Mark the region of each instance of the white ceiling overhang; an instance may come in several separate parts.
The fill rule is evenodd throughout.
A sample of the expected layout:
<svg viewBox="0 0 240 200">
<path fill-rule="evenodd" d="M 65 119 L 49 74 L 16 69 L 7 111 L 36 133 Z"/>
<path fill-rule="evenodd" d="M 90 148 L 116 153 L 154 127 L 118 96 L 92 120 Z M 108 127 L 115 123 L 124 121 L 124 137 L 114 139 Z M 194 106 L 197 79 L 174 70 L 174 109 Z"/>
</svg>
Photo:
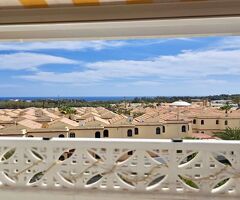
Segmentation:
<svg viewBox="0 0 240 200">
<path fill-rule="evenodd" d="M 236 35 L 240 33 L 240 0 L 0 0 L 0 40 L 11 40 L 20 39 L 24 40 L 41 39 L 97 39 L 101 38 L 110 39 L 127 38 L 150 37 L 173 37 L 208 35 Z"/>
</svg>

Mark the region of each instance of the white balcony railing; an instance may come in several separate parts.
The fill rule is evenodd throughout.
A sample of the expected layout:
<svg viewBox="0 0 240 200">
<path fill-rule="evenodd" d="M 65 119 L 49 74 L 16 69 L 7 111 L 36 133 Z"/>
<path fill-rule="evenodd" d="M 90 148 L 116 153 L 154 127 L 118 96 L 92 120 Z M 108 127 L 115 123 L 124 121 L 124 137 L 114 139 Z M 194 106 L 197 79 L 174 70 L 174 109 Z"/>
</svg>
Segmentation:
<svg viewBox="0 0 240 200">
<path fill-rule="evenodd" d="M 132 193 L 139 192 L 146 194 L 173 194 L 206 195 L 234 197 L 240 196 L 240 142 L 228 141 L 196 141 L 184 140 L 184 142 L 173 142 L 169 140 L 142 140 L 138 139 L 134 140 L 124 139 L 62 139 L 58 138 L 47 141 L 40 138 L 1 138 L 0 143 L 0 150 L 1 154 L 0 163 L 0 178 L 1 188 L 16 188 L 27 189 L 32 188 L 44 190 L 46 189 L 65 190 L 87 190 L 116 192 L 121 191 L 128 191 Z"/>
</svg>

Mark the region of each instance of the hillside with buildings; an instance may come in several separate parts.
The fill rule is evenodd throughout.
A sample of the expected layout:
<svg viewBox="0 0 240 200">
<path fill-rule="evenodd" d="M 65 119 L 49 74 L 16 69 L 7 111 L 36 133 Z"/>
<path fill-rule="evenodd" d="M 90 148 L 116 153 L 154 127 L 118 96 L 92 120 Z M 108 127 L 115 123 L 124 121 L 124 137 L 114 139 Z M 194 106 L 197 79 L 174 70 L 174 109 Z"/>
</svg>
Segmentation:
<svg viewBox="0 0 240 200">
<path fill-rule="evenodd" d="M 32 137 L 73 137 L 96 138 L 155 138 L 162 139 L 190 137 L 211 138 L 214 133 L 223 131 L 227 128 L 240 128 L 240 109 L 232 105 L 230 110 L 223 110 L 219 108 L 229 102 L 223 101 L 216 101 L 211 103 L 207 101 L 194 101 L 190 104 L 182 101 L 177 101 L 173 103 L 155 103 L 151 104 L 133 103 L 121 103 L 115 106 L 116 113 L 103 107 L 81 107 L 71 108 L 75 111 L 71 113 L 63 113 L 59 108 L 38 108 L 14 109 L 0 109 L 0 136 L 7 136 Z M 123 114 L 118 110 L 125 110 L 128 114 Z"/>
</svg>

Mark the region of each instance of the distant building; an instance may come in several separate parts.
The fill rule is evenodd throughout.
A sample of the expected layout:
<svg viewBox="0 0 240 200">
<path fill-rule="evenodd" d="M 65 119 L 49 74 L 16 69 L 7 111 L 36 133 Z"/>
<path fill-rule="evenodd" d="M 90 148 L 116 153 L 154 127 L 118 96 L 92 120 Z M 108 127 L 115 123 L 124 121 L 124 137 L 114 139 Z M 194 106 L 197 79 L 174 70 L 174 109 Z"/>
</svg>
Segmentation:
<svg viewBox="0 0 240 200">
<path fill-rule="evenodd" d="M 238 104 L 234 104 L 231 100 L 214 100 L 210 102 L 211 107 L 214 107 L 219 108 L 227 104 L 231 105 L 233 107 L 237 108 L 238 106 Z"/>
</svg>

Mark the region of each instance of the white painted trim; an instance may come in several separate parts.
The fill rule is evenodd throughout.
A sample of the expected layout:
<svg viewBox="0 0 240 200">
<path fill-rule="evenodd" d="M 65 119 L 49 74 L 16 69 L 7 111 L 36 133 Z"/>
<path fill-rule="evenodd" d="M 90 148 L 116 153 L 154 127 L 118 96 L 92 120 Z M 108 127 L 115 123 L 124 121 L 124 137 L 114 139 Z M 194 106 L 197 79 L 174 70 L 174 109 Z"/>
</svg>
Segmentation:
<svg viewBox="0 0 240 200">
<path fill-rule="evenodd" d="M 200 36 L 211 35 L 236 35 L 240 34 L 240 17 L 233 17 L 225 18 L 204 18 L 182 19 L 151 20 L 127 21 L 101 22 L 66 23 L 44 24 L 9 25 L 4 25 L 0 26 L 0 40 L 53 40 L 82 39 L 127 39 L 131 38 L 172 37 Z"/>
<path fill-rule="evenodd" d="M 25 189 L 13 189 L 12 187 L 8 189 L 1 189 L 1 195 L 2 199 L 9 200 L 16 200 L 16 195 L 18 200 L 25 200 L 30 198 L 34 200 L 41 200 L 45 199 L 50 200 L 74 200 L 72 199 L 83 200 L 121 200 L 125 199 L 132 200 L 185 200 L 204 200 L 208 199 L 213 200 L 236 200 L 239 198 L 232 196 L 225 197 L 218 195 L 214 195 L 214 197 L 204 196 L 205 195 L 200 196 L 195 194 L 159 194 L 153 193 L 149 194 L 138 192 L 139 193 L 133 192 L 135 193 L 129 192 L 117 192 L 99 191 L 95 190 L 94 192 L 90 192 L 87 190 L 72 190 L 68 191 L 63 189 L 55 191 L 53 189 L 49 190 L 29 189 L 23 188 Z"/>
</svg>

